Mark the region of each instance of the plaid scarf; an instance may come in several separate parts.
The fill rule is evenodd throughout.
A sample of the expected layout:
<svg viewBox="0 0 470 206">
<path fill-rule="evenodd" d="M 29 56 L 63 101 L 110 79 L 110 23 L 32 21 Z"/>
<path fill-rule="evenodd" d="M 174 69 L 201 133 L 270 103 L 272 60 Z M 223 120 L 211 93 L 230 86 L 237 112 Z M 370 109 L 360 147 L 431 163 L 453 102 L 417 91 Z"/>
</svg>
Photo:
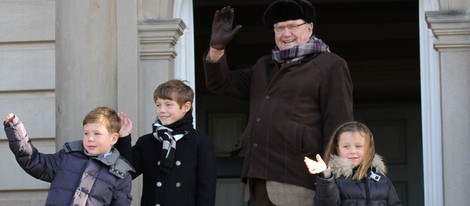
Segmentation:
<svg viewBox="0 0 470 206">
<path fill-rule="evenodd" d="M 174 158 L 176 150 L 176 145 L 177 141 L 181 139 L 185 134 L 189 133 L 189 129 L 193 128 L 192 123 L 193 120 L 191 110 L 186 113 L 183 119 L 179 120 L 174 123 L 169 125 L 163 126 L 159 120 L 158 120 L 152 125 L 153 129 L 153 134 L 156 139 L 162 143 L 162 152 L 160 160 L 159 169 L 168 174 L 171 170 L 173 166 L 174 162 Z"/>
<path fill-rule="evenodd" d="M 302 59 L 305 56 L 312 54 L 316 54 L 324 52 L 330 52 L 329 48 L 330 47 L 326 44 L 320 39 L 313 35 L 312 36 L 308 42 L 304 44 L 298 45 L 295 46 L 289 49 L 281 50 L 276 46 L 272 51 L 272 59 L 277 62 L 280 63 L 288 63 Z"/>
</svg>

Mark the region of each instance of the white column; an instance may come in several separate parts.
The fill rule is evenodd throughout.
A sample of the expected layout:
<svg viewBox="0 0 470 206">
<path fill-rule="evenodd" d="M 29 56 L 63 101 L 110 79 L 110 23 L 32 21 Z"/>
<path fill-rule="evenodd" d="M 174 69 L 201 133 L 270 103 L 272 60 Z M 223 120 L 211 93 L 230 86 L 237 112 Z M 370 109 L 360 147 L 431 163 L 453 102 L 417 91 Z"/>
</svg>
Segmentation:
<svg viewBox="0 0 470 206">
<path fill-rule="evenodd" d="M 139 127 L 139 131 L 144 131 L 149 132 L 151 128 L 151 124 L 155 121 L 156 115 L 156 109 L 153 100 L 153 93 L 158 85 L 170 79 L 175 78 L 174 60 L 176 56 L 175 46 L 178 40 L 183 33 L 185 25 L 181 19 L 169 19 L 167 20 L 147 20 L 139 24 L 140 52 L 139 90 L 139 101 L 142 105 L 139 109 L 139 115 L 142 121 Z"/>
<path fill-rule="evenodd" d="M 442 123 L 441 114 L 441 96 L 440 73 L 438 52 L 433 48 L 434 38 L 432 32 L 427 26 L 425 18 L 425 11 L 438 10 L 438 4 L 437 0 L 420 0 L 420 10 L 419 14 L 420 30 L 420 54 L 421 100 L 422 122 L 423 165 L 424 200 L 425 206 L 439 206 L 443 205 L 443 195 L 442 142 L 441 127 Z"/>
<path fill-rule="evenodd" d="M 175 78 L 188 81 L 192 89 L 196 91 L 195 64 L 195 58 L 194 54 L 195 50 L 194 45 L 194 34 L 193 11 L 193 5 L 192 1 L 182 0 L 175 0 L 174 4 L 173 13 L 173 17 L 182 19 L 186 26 L 184 30 L 184 34 L 180 38 L 176 46 L 176 50 L 178 55 L 175 61 Z M 195 97 L 193 102 L 193 106 L 194 126 L 197 127 L 196 120 L 196 100 L 197 96 L 195 93 Z"/>
<path fill-rule="evenodd" d="M 440 55 L 440 71 L 442 130 L 442 160 L 444 203 L 443 205 L 464 205 L 468 204 L 468 191 L 470 191 L 470 184 L 464 181 L 470 178 L 468 171 L 470 168 L 470 139 L 468 136 L 470 132 L 470 89 L 470 56 L 470 13 L 469 9 L 470 5 L 467 0 L 460 1 L 441 1 L 441 10 L 443 6 L 448 9 L 443 10 L 426 12 L 426 20 L 435 37 L 434 46 Z"/>
<path fill-rule="evenodd" d="M 82 122 L 85 115 L 92 109 L 98 106 L 107 106 L 116 108 L 117 90 L 116 51 L 116 1 L 92 0 L 88 1 L 78 0 L 68 0 L 66 1 L 56 1 L 56 121 L 56 142 L 57 148 L 62 148 L 63 143 L 67 141 L 82 139 Z"/>
</svg>

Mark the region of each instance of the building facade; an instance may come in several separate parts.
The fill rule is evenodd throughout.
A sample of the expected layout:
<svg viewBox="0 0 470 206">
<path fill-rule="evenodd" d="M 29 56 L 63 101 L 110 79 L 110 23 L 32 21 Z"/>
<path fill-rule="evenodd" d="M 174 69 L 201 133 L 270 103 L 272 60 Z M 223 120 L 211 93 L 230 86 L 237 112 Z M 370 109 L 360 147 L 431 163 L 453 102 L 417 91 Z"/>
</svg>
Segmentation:
<svg viewBox="0 0 470 206">
<path fill-rule="evenodd" d="M 198 57 L 195 53 L 197 43 L 206 41 L 208 31 L 196 32 L 194 10 L 196 2 L 181 0 L 136 0 L 132 1 L 78 0 L 66 1 L 44 0 L 9 0 L 0 2 L 0 116 L 13 112 L 19 116 L 25 124 L 34 144 L 40 151 L 50 153 L 57 151 L 67 141 L 81 139 L 82 119 L 89 110 L 100 105 L 113 107 L 128 114 L 134 123 L 133 137 L 137 137 L 148 132 L 153 121 L 155 112 L 152 94 L 157 85 L 169 79 L 175 78 L 188 80 L 196 91 L 203 90 L 198 84 L 196 72 L 202 69 L 196 62 Z M 420 100 L 419 105 L 391 107 L 384 108 L 363 104 L 355 108 L 357 118 L 368 120 L 381 134 L 392 133 L 400 136 L 402 131 L 412 136 L 418 136 L 419 142 L 408 141 L 405 134 L 396 141 L 385 137 L 384 142 L 396 145 L 390 153 L 392 176 L 408 205 L 465 205 L 470 186 L 461 181 L 470 178 L 466 170 L 470 169 L 470 142 L 468 125 L 470 121 L 470 69 L 470 3 L 466 0 L 418 0 L 416 14 L 419 18 L 419 25 L 415 25 L 419 33 L 419 70 Z M 0 135 L 0 152 L 2 167 L 0 174 L 0 205 L 44 205 L 48 184 L 28 176 L 17 164 L 8 147 L 8 142 L 3 131 Z M 202 92 L 196 99 L 197 128 L 218 137 L 222 135 L 233 136 L 243 128 L 244 113 L 233 107 L 231 114 L 224 114 L 210 109 L 212 97 Z M 217 205 L 243 205 L 243 186 L 238 178 L 228 178 L 223 173 L 218 180 Z M 205 7 L 212 11 L 223 4 L 255 6 L 266 5 L 268 1 L 239 2 L 234 0 L 224 2 L 203 0 L 197 2 L 199 7 Z M 224 159 L 224 146 L 221 139 L 216 141 L 219 153 L 219 169 L 224 169 L 226 164 L 238 165 Z M 140 177 L 133 184 L 134 205 L 140 205 Z M 396 121 L 411 113 L 417 113 L 408 119 L 411 123 Z M 233 126 L 217 125 L 224 121 Z M 334 4 L 341 4 L 346 1 L 337 0 Z M 413 151 L 417 152 L 420 158 L 415 158 Z M 417 164 L 417 171 L 409 164 Z M 395 0 L 398 4 L 408 1 Z M 203 38 L 197 34 L 207 34 Z M 420 190 L 416 194 L 410 190 Z"/>
</svg>

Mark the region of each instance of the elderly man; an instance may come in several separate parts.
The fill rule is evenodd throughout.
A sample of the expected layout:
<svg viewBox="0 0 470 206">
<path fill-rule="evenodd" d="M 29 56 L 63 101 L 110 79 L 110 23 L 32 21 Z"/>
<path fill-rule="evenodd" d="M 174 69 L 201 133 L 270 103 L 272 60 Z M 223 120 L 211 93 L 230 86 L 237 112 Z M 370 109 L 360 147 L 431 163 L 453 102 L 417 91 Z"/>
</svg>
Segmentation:
<svg viewBox="0 0 470 206">
<path fill-rule="evenodd" d="M 328 45 L 314 35 L 316 16 L 314 5 L 305 0 L 276 0 L 268 6 L 263 16 L 264 25 L 273 30 L 276 45 L 269 55 L 262 57 L 249 69 L 230 71 L 224 49 L 242 27 L 241 24 L 233 27 L 234 9 L 228 6 L 216 11 L 214 16 L 209 50 L 203 55 L 207 88 L 218 94 L 246 100 L 250 102 L 249 121 L 238 143 L 244 153 L 242 179 L 248 186 L 250 197 L 256 206 L 269 205 L 313 205 L 315 176 L 310 175 L 303 162 L 304 156 L 312 157 L 316 154 L 322 154 L 325 146 L 336 127 L 345 122 L 353 120 L 353 108 L 352 83 L 347 64 L 344 59 L 329 51 Z M 248 50 L 244 55 L 250 54 Z"/>
</svg>

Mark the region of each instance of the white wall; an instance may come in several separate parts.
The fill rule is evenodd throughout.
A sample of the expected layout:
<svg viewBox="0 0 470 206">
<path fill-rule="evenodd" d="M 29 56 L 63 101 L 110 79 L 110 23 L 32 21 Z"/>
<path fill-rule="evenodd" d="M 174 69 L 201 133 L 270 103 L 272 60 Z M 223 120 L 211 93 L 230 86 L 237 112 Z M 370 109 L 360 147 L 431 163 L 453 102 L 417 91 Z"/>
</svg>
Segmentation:
<svg viewBox="0 0 470 206">
<path fill-rule="evenodd" d="M 35 146 L 42 152 L 50 153 L 56 150 L 54 141 L 55 131 L 55 14 L 55 0 L 18 1 L 0 1 L 0 117 L 2 121 L 7 114 L 11 112 L 16 114 L 22 119 Z M 43 205 L 49 184 L 35 179 L 24 172 L 17 164 L 8 146 L 4 132 L 0 132 L 0 163 L 1 167 L 0 174 L 0 205 Z M 29 197 L 25 201 L 23 197 Z"/>
</svg>

